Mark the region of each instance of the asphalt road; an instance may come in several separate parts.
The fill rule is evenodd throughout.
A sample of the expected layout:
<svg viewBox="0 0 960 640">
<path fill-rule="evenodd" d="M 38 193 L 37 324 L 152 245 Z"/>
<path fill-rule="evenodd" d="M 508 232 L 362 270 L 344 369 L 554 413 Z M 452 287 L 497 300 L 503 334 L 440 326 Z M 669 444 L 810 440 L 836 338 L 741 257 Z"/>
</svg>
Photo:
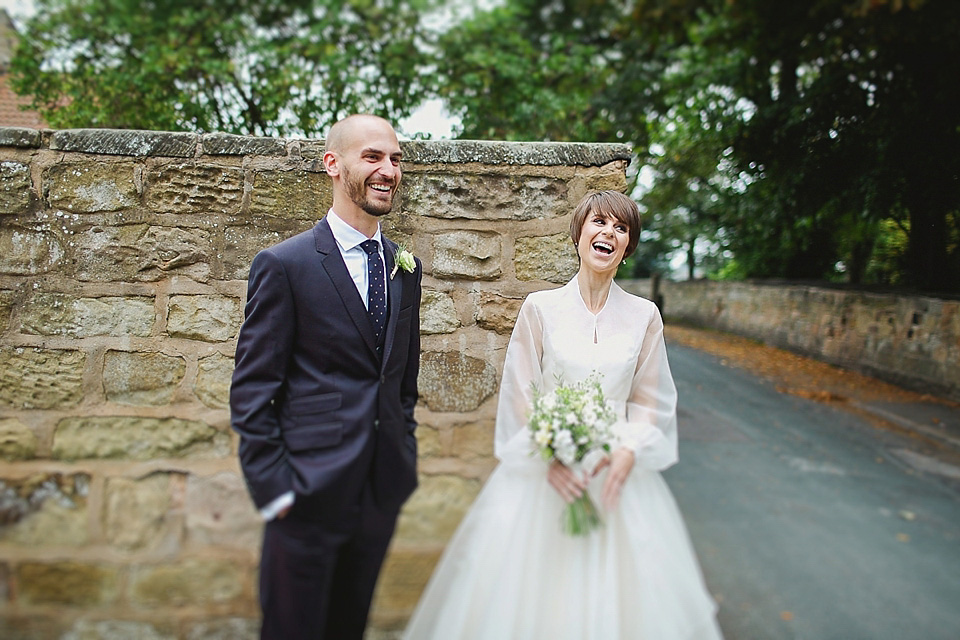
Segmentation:
<svg viewBox="0 0 960 640">
<path fill-rule="evenodd" d="M 880 429 L 869 413 L 898 418 L 901 425 L 924 424 L 933 412 L 941 424 L 960 425 L 960 410 L 942 406 L 875 403 L 852 410 L 778 392 L 772 384 L 744 370 L 724 366 L 718 358 L 670 342 L 669 357 L 679 392 L 680 462 L 664 474 L 683 511 L 710 589 L 720 604 L 719 619 L 727 640 L 960 640 L 960 470 L 948 456 L 937 456 L 928 439 L 911 434 L 909 429 Z"/>
</svg>

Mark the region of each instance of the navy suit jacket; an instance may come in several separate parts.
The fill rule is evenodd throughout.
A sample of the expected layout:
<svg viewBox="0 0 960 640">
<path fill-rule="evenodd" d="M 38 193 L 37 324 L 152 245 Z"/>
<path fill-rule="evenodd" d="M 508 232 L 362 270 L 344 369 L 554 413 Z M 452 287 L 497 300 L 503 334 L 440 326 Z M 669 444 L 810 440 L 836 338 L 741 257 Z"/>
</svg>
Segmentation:
<svg viewBox="0 0 960 640">
<path fill-rule="evenodd" d="M 419 361 L 419 313 L 422 267 L 418 259 L 413 273 L 398 269 L 394 278 L 388 278 L 388 318 L 379 348 L 363 302 L 345 265 L 328 223 L 324 218 L 314 228 L 258 253 L 251 265 L 244 322 L 239 335 L 230 398 L 232 427 L 240 436 L 239 455 L 247 486 L 258 509 L 291 490 L 300 506 L 307 505 L 317 517 L 341 518 L 358 511 L 363 488 L 369 480 L 378 506 L 396 510 L 417 486 L 414 408 L 416 404 Z M 397 245 L 384 237 L 384 253 L 388 277 L 393 269 Z"/>
</svg>

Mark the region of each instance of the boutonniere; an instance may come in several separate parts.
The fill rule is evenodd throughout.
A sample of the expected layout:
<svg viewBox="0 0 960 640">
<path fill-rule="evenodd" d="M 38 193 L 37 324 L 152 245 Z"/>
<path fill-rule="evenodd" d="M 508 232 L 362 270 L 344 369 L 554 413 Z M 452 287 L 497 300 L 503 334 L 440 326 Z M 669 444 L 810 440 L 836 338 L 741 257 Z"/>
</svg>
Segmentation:
<svg viewBox="0 0 960 640">
<path fill-rule="evenodd" d="M 395 260 L 395 264 L 389 278 L 392 280 L 397 272 L 398 268 L 403 268 L 406 272 L 411 273 L 415 270 L 416 266 L 415 258 L 411 252 L 406 249 L 405 244 L 399 244 L 394 256 Z"/>
</svg>

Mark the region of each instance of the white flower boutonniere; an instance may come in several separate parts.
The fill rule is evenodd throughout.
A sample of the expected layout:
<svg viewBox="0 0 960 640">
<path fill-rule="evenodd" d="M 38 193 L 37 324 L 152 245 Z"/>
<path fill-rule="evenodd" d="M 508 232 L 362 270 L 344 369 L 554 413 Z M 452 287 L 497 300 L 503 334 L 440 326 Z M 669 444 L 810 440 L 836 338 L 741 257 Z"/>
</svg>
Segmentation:
<svg viewBox="0 0 960 640">
<path fill-rule="evenodd" d="M 408 273 L 412 273 L 416 267 L 415 259 L 412 253 L 406 249 L 405 245 L 401 243 L 398 247 L 394 257 L 395 264 L 389 278 L 393 279 L 399 268 L 401 268 Z"/>
</svg>

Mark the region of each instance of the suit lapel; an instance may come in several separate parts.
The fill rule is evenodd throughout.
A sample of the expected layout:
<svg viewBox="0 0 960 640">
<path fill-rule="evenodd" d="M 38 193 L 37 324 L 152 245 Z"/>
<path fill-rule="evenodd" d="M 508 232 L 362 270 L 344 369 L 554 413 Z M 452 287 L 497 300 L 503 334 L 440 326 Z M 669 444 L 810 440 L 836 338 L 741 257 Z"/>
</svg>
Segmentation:
<svg viewBox="0 0 960 640">
<path fill-rule="evenodd" d="M 387 363 L 392 347 L 396 331 L 397 320 L 401 306 L 403 288 L 402 269 L 398 269 L 393 278 L 390 277 L 395 267 L 395 259 L 398 246 L 383 235 L 385 262 L 387 274 L 388 304 L 388 319 L 385 329 L 385 337 L 383 363 Z"/>
<path fill-rule="evenodd" d="M 321 263 L 329 276 L 351 319 L 370 350 L 376 356 L 376 347 L 373 329 L 365 307 L 356 286 L 347 269 L 326 219 L 322 219 L 314 228 L 314 233 L 317 251 L 321 254 Z"/>
</svg>

